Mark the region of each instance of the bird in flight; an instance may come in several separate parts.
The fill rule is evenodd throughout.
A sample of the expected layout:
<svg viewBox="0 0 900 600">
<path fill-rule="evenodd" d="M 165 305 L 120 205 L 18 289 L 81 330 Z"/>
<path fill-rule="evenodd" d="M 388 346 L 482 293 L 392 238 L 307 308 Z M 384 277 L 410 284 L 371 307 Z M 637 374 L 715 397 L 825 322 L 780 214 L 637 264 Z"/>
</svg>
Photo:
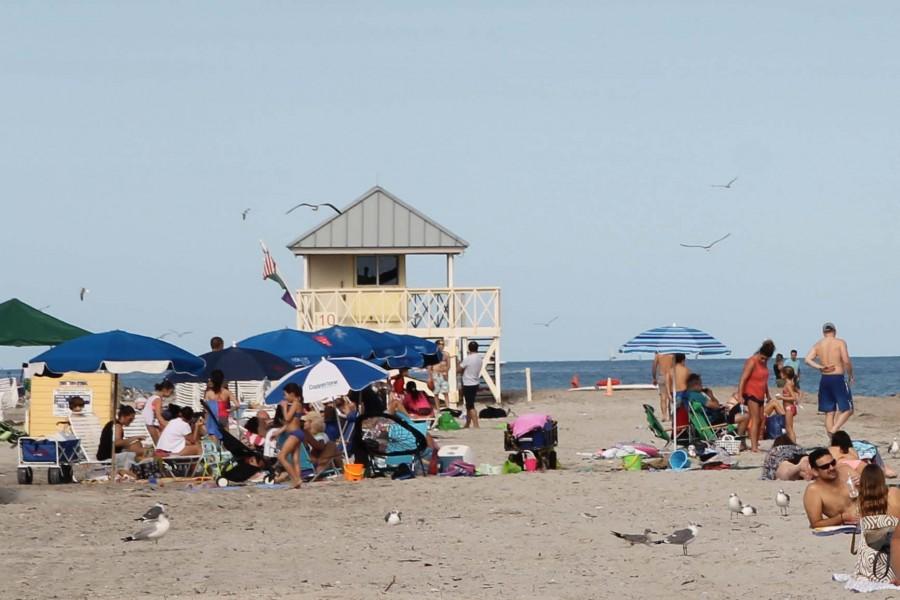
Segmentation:
<svg viewBox="0 0 900 600">
<path fill-rule="evenodd" d="M 80 294 L 79 294 L 81 302 L 82 301 L 84 301 L 85 297 L 89 292 L 90 294 L 90 290 L 84 287 L 83 286 L 80 290 Z"/>
<path fill-rule="evenodd" d="M 548 327 L 560 317 L 556 316 L 549 320 L 550 321 L 544 322 L 534 323 L 535 326 L 539 326 Z"/>
<path fill-rule="evenodd" d="M 708 251 L 714 246 L 719 243 L 728 238 L 732 234 L 728 233 L 720 238 L 708 244 L 689 244 L 681 243 L 680 246 L 687 248 L 701 248 Z"/>
<path fill-rule="evenodd" d="M 168 336 L 173 335 L 179 338 L 181 338 L 187 335 L 192 333 L 192 331 L 187 331 L 181 332 L 173 330 L 170 330 L 160 336 L 156 339 L 164 339 Z"/>
<path fill-rule="evenodd" d="M 325 206 L 329 207 L 333 210 L 339 215 L 343 212 L 330 203 L 311 204 L 309 203 L 303 202 L 289 209 L 285 214 L 289 214 L 298 208 L 305 206 L 310 208 L 314 211 L 318 211 L 319 207 Z"/>
<path fill-rule="evenodd" d="M 251 208 L 245 208 L 241 213 L 243 222 L 244 221 L 245 221 L 249 212 L 251 211 Z"/>
<path fill-rule="evenodd" d="M 735 182 L 737 181 L 738 177 L 735 177 L 726 184 L 711 184 L 710 187 L 721 188 L 726 189 L 730 189 Z"/>
<path fill-rule="evenodd" d="M 48 309 L 52 306 L 50 305 L 47 305 L 43 306 L 38 309 L 39 311 L 43 311 Z"/>
</svg>

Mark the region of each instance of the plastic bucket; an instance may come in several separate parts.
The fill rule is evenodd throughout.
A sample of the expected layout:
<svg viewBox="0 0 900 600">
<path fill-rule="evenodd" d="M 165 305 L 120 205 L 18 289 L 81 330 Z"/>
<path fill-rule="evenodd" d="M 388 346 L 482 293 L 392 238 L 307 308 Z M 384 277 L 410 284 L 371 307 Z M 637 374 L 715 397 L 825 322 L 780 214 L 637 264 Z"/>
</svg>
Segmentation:
<svg viewBox="0 0 900 600">
<path fill-rule="evenodd" d="M 622 457 L 622 462 L 623 466 L 626 471 L 640 471 L 642 468 L 642 456 L 639 454 L 630 454 Z"/>
<path fill-rule="evenodd" d="M 343 470 L 345 480 L 350 481 L 359 481 L 364 478 L 365 468 L 365 464 L 355 463 L 349 463 L 344 465 Z"/>
<path fill-rule="evenodd" d="M 679 449 L 672 453 L 669 458 L 669 464 L 670 468 L 676 471 L 689 470 L 691 462 L 687 452 L 683 449 Z"/>
<path fill-rule="evenodd" d="M 524 459 L 524 470 L 530 472 L 537 471 L 537 460 L 534 456 L 530 456 Z"/>
</svg>

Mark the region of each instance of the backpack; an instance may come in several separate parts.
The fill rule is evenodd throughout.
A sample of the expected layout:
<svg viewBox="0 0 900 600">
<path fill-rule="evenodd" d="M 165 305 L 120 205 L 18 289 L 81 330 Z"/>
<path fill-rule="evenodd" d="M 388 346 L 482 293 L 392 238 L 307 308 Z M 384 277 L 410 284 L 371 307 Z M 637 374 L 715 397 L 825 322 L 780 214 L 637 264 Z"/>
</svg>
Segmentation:
<svg viewBox="0 0 900 600">
<path fill-rule="evenodd" d="M 489 406 L 482 409 L 479 413 L 479 418 L 503 418 L 507 416 L 507 412 L 503 409 L 499 407 Z"/>
</svg>

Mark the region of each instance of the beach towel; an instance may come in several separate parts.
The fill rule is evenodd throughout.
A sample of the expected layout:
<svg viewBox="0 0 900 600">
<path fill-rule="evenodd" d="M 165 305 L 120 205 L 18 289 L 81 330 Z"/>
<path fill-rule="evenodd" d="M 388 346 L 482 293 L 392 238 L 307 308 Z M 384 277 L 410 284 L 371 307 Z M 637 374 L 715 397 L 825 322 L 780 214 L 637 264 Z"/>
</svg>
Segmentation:
<svg viewBox="0 0 900 600">
<path fill-rule="evenodd" d="M 832 574 L 833 581 L 844 584 L 844 589 L 851 591 L 864 593 L 887 590 L 900 590 L 900 587 L 887 582 L 879 582 L 871 581 L 854 577 L 848 574 L 836 574 Z"/>
<path fill-rule="evenodd" d="M 550 417 L 549 415 L 538 413 L 527 413 L 517 418 L 512 424 L 512 433 L 515 438 L 521 437 L 533 430 L 542 428 Z"/>
</svg>

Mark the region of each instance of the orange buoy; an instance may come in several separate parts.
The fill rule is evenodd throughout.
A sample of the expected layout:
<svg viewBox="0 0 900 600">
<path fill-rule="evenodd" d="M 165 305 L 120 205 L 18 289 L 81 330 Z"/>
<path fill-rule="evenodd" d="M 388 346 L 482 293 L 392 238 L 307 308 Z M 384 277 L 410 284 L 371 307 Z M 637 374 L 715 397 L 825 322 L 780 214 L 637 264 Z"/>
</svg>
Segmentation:
<svg viewBox="0 0 900 600">
<path fill-rule="evenodd" d="M 572 388 L 576 388 L 580 387 L 580 379 L 577 373 L 572 376 L 570 383 L 570 387 Z"/>
<path fill-rule="evenodd" d="M 613 394 L 613 387 L 612 380 L 609 376 L 607 379 L 606 386 L 606 390 L 605 395 L 608 396 L 612 396 Z"/>
</svg>

